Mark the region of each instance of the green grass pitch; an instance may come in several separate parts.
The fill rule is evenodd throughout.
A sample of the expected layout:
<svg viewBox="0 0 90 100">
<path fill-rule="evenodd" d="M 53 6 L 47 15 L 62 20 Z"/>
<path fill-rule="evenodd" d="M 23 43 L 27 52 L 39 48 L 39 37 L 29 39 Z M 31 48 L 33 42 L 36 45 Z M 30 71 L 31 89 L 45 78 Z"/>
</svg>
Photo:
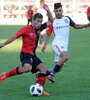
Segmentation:
<svg viewBox="0 0 90 100">
<path fill-rule="evenodd" d="M 0 84 L 0 100 L 90 100 L 90 28 L 89 28 L 85 30 L 82 29 L 78 30 L 72 28 L 70 29 L 69 46 L 68 51 L 69 55 L 69 59 L 65 64 L 63 68 L 60 73 L 57 73 L 55 77 L 55 83 L 52 84 L 49 80 L 47 80 L 45 86 L 44 90 L 51 94 L 49 95 L 51 96 L 32 97 L 29 93 L 29 86 L 35 82 L 35 74 L 29 73 L 31 72 L 16 76 L 7 78 L 6 80 L 1 83 Z M 20 65 L 21 66 L 20 60 L 19 57 L 22 44 L 21 38 L 19 39 L 18 39 L 12 43 L 0 49 L 0 73 L 5 72 L 7 72 L 15 68 Z M 46 67 L 46 69 L 53 67 L 55 65 L 53 61 L 54 59 L 54 53 L 51 48 L 51 41 L 53 40 L 53 36 L 52 34 L 47 48 L 44 53 L 37 49 L 37 54 L 43 61 Z M 4 25 L 0 25 L 0 43 L 4 42 L 6 40 L 22 28 L 24 26 L 16 25 L 8 25 L 10 26 Z"/>
</svg>

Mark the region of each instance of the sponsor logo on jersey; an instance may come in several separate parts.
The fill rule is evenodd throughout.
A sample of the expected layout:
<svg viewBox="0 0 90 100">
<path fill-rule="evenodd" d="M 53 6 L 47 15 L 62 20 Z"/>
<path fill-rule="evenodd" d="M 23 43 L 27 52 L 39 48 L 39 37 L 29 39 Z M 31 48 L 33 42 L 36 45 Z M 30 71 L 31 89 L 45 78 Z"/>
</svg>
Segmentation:
<svg viewBox="0 0 90 100">
<path fill-rule="evenodd" d="M 69 27 L 69 25 L 64 25 L 66 26 L 60 26 L 54 27 L 54 29 L 58 29 L 65 28 Z"/>
</svg>

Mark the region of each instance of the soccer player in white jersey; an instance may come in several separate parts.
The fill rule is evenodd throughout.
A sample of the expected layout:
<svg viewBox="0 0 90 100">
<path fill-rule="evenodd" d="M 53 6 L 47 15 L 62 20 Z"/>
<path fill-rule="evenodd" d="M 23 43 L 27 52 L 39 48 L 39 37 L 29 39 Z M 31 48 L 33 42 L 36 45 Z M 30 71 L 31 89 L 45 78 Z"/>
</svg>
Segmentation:
<svg viewBox="0 0 90 100">
<path fill-rule="evenodd" d="M 66 61 L 69 59 L 67 49 L 68 51 L 68 46 L 69 34 L 70 26 L 76 29 L 82 29 L 80 28 L 90 27 L 90 23 L 82 25 L 80 24 L 76 24 L 71 18 L 67 16 L 63 16 L 62 14 L 63 12 L 61 3 L 55 3 L 54 6 L 54 10 L 55 16 L 53 24 L 49 26 L 47 30 L 47 34 L 45 40 L 45 41 L 44 45 L 42 49 L 43 53 L 44 51 L 47 46 L 50 36 L 51 33 L 53 33 L 54 37 L 54 39 L 52 43 L 52 48 L 55 53 L 55 57 L 54 62 L 56 63 L 55 67 L 48 70 L 47 69 L 47 73 L 48 79 L 52 82 L 54 82 L 54 77 L 56 73 L 60 71 Z"/>
</svg>

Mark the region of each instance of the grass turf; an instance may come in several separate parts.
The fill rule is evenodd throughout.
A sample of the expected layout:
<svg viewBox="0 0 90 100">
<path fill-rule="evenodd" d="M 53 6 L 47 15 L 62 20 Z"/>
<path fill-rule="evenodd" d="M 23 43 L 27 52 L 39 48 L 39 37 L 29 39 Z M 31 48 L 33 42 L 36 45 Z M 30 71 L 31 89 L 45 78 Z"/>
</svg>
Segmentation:
<svg viewBox="0 0 90 100">
<path fill-rule="evenodd" d="M 50 93 L 50 96 L 32 97 L 29 93 L 29 86 L 35 82 L 35 74 L 29 73 L 27 73 L 20 75 L 8 78 L 0 84 L 0 100 L 31 100 L 29 99 L 36 100 L 59 100 L 90 100 L 90 29 L 82 30 L 84 29 L 78 30 L 74 30 L 76 29 L 71 28 L 70 34 L 69 45 L 68 54 L 69 52 L 69 59 L 65 64 L 61 72 L 56 74 L 55 79 L 55 83 L 53 84 L 48 80 L 46 81 L 45 90 L 46 91 Z M 20 60 L 19 57 L 22 43 L 20 39 L 22 38 L 18 39 L 12 43 L 3 48 L 0 49 L 0 73 L 3 72 L 7 72 L 15 68 L 20 65 L 21 66 Z M 44 55 L 41 51 L 37 49 L 37 54 L 43 61 L 47 69 L 53 67 L 54 65 L 54 61 L 53 63 L 54 57 L 54 53 L 51 49 L 51 42 L 53 39 L 53 38 L 52 34 L 47 48 Z M 0 25 L 0 43 L 4 42 L 6 40 L 15 33 L 23 27 L 24 26 L 12 25 L 6 26 L 8 25 Z"/>
</svg>

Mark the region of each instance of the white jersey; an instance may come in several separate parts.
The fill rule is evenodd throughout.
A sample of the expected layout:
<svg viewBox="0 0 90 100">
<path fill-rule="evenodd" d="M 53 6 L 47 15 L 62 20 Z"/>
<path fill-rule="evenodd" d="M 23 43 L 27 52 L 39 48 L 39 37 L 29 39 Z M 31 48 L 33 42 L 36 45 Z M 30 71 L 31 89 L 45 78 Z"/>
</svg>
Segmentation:
<svg viewBox="0 0 90 100">
<path fill-rule="evenodd" d="M 43 16 L 43 23 L 47 21 L 47 13 L 45 9 L 39 8 L 37 9 L 37 13 L 41 13 Z"/>
<path fill-rule="evenodd" d="M 69 36 L 70 27 L 69 29 L 70 25 L 72 26 L 75 25 L 74 21 L 72 21 L 72 19 L 70 17 L 64 16 L 60 19 L 56 19 L 55 17 L 52 27 L 53 35 L 54 35 L 54 39 L 52 43 L 53 44 L 59 45 L 62 44 L 66 46 L 67 48 L 68 44 Z M 50 35 L 51 29 L 51 28 L 47 30 L 47 34 L 48 32 Z"/>
<path fill-rule="evenodd" d="M 74 22 L 70 17 L 64 16 L 60 19 L 56 19 L 55 17 L 53 24 L 49 26 L 47 30 L 47 34 L 51 34 L 53 31 L 54 39 L 52 43 L 52 48 L 55 53 L 57 54 L 55 55 L 59 55 L 62 53 L 60 52 L 67 51 L 68 47 L 69 36 L 70 26 L 71 25 L 72 26 L 76 24 Z"/>
<path fill-rule="evenodd" d="M 60 44 L 62 44 L 60 43 L 67 45 L 68 45 L 69 33 L 69 26 L 70 20 L 66 17 L 61 18 L 63 19 L 55 19 L 53 23 L 53 30 L 54 38 L 53 43 L 57 44 L 55 43 Z"/>
</svg>

